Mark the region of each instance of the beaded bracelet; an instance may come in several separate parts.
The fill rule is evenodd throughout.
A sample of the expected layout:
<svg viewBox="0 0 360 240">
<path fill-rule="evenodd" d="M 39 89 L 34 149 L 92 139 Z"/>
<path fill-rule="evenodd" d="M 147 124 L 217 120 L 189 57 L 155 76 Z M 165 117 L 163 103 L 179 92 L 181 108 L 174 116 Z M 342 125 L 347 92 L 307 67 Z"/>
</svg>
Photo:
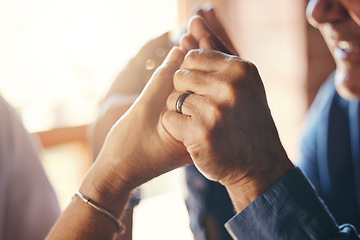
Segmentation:
<svg viewBox="0 0 360 240">
<path fill-rule="evenodd" d="M 110 219 L 116 226 L 116 232 L 120 234 L 121 235 L 125 234 L 126 230 L 126 228 L 116 217 L 106 210 L 99 206 L 90 199 L 85 197 L 84 195 L 79 192 L 75 192 L 74 198 L 77 197 L 78 197 L 84 202 L 88 204 L 92 207 L 97 210 L 104 215 Z"/>
</svg>

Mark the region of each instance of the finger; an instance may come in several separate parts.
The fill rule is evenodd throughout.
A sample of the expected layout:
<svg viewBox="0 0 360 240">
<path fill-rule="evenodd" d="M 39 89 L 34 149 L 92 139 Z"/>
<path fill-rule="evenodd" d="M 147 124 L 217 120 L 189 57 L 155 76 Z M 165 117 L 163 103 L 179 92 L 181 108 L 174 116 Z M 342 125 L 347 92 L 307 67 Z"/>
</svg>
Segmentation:
<svg viewBox="0 0 360 240">
<path fill-rule="evenodd" d="M 160 66 L 161 68 L 158 69 L 158 71 L 163 72 L 169 72 L 172 74 L 178 69 L 180 65 L 183 61 L 185 55 L 181 47 L 175 46 L 170 51 L 168 55 Z"/>
<path fill-rule="evenodd" d="M 197 94 L 189 94 L 185 99 L 182 104 L 182 106 L 181 111 L 183 115 L 193 116 L 202 115 L 202 111 L 206 108 L 206 101 L 205 97 Z M 169 96 L 167 100 L 167 109 L 170 111 L 176 111 L 176 105 L 180 95 L 184 94 L 179 92 L 174 92 L 169 95 Z"/>
<path fill-rule="evenodd" d="M 140 111 L 149 116 L 151 120 L 153 115 L 161 112 L 165 106 L 166 100 L 168 96 L 173 90 L 173 77 L 174 73 L 179 67 L 183 59 L 184 53 L 180 47 L 174 47 L 170 52 L 162 64 L 156 70 L 148 82 L 140 95 L 137 99 L 135 104 L 138 108 L 142 107 L 144 109 Z"/>
<path fill-rule="evenodd" d="M 201 141 L 201 139 L 205 139 L 206 129 L 211 128 L 214 124 L 220 113 L 217 105 L 208 100 L 202 96 L 195 94 L 191 94 L 186 99 L 183 106 L 183 113 L 185 114 L 180 114 L 174 111 L 170 110 L 166 111 L 161 120 L 164 128 L 178 141 L 183 142 L 188 151 L 190 146 L 194 143 L 194 140 Z M 169 97 L 167 103 L 170 109 L 174 109 L 175 103 L 178 97 L 182 93 L 172 93 Z"/>
<path fill-rule="evenodd" d="M 215 49 L 215 45 L 212 41 L 211 39 L 205 38 L 201 38 L 199 41 L 199 48 L 202 49 Z"/>
<path fill-rule="evenodd" d="M 196 70 L 180 69 L 174 73 L 174 89 L 179 92 L 193 92 L 197 94 L 204 95 L 211 95 L 215 94 L 218 95 L 225 90 L 223 80 L 219 81 L 219 77 L 218 73 L 214 72 L 208 72 Z"/>
<path fill-rule="evenodd" d="M 194 49 L 194 50 L 189 51 L 186 55 L 183 63 L 182 62 L 181 68 L 186 69 L 196 69 L 202 71 L 210 72 L 215 71 L 219 71 L 223 68 L 224 64 L 225 63 L 233 58 L 239 58 L 237 57 L 220 52 L 219 51 L 211 50 Z"/>
<path fill-rule="evenodd" d="M 189 33 L 193 36 L 196 41 L 198 41 L 202 38 L 204 37 L 211 38 L 211 30 L 207 27 L 205 22 L 203 18 L 202 17 L 198 15 L 195 15 L 191 17 L 188 24 L 188 29 Z"/>
<path fill-rule="evenodd" d="M 199 48 L 199 44 L 198 43 L 190 34 L 187 34 L 183 36 L 180 41 L 180 45 L 186 53 L 191 50 L 193 49 L 197 49 Z"/>
<path fill-rule="evenodd" d="M 183 114 L 179 114 L 173 111 L 168 111 L 166 112 L 165 112 L 161 119 L 163 127 L 168 131 L 170 135 L 171 135 L 177 140 L 183 143 L 186 135 L 186 131 L 190 128 L 187 127 L 190 125 L 191 118 L 188 116 Z"/>
<path fill-rule="evenodd" d="M 154 73 L 144 89 L 141 95 L 141 99 L 146 99 L 146 95 L 150 97 L 157 95 L 165 95 L 166 98 L 173 89 L 173 76 L 176 70 L 178 70 L 184 58 L 184 54 L 183 50 L 179 47 L 173 47 L 164 61 Z M 164 101 L 166 99 L 161 99 Z M 161 92 L 158 90 L 161 89 Z"/>
<path fill-rule="evenodd" d="M 201 8 L 197 13 L 197 15 L 201 16 L 205 21 L 208 27 L 211 28 L 212 31 L 219 36 L 223 36 L 225 35 L 227 36 L 226 32 L 223 26 L 217 16 L 213 7 L 212 6 L 208 6 L 205 10 L 205 8 Z M 231 40 L 229 39 L 225 39 L 229 41 Z"/>
<path fill-rule="evenodd" d="M 223 25 L 217 16 L 215 11 L 213 7 L 211 5 L 207 5 L 209 6 L 200 9 L 197 14 L 202 17 L 205 21 L 206 25 L 210 28 L 213 34 L 217 36 L 230 51 L 231 54 L 239 56 L 239 55 L 232 42 Z"/>
<path fill-rule="evenodd" d="M 196 41 L 199 42 L 201 38 L 206 38 L 211 39 L 214 44 L 215 48 L 214 49 L 227 53 L 231 54 L 231 52 L 218 36 L 212 32 L 212 31 L 207 25 L 205 21 L 201 16 L 195 15 L 190 20 L 188 26 L 189 31 Z"/>
</svg>

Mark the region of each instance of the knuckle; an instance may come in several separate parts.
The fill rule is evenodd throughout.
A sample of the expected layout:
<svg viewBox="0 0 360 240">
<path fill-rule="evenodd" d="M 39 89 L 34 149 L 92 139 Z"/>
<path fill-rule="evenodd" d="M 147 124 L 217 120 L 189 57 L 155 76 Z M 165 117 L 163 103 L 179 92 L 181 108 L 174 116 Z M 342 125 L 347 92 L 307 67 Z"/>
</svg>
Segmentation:
<svg viewBox="0 0 360 240">
<path fill-rule="evenodd" d="M 178 81 L 183 81 L 185 78 L 186 80 L 189 74 L 189 71 L 185 69 L 178 69 L 174 74 L 174 82 L 176 83 Z"/>
<path fill-rule="evenodd" d="M 228 75 L 227 81 L 224 81 L 223 88 L 224 93 L 226 93 L 227 98 L 230 104 L 235 103 L 238 99 L 240 94 L 246 89 L 251 89 L 259 83 L 257 82 L 261 79 L 259 76 L 256 66 L 252 63 L 248 61 L 244 60 L 240 58 L 233 58 L 228 60 L 226 68 Z"/>
<path fill-rule="evenodd" d="M 230 72 L 235 78 L 243 78 L 253 73 L 256 69 L 255 65 L 252 63 L 248 61 L 242 59 L 238 57 L 235 57 L 231 56 L 227 61 L 227 63 L 225 69 L 225 70 Z"/>
<path fill-rule="evenodd" d="M 209 64 L 210 59 L 217 56 L 214 55 L 216 54 L 214 50 L 204 49 L 200 49 L 196 48 L 198 49 L 193 49 L 189 51 L 188 52 L 186 55 L 182 66 L 187 66 L 191 68 L 192 64 L 199 65 L 203 65 Z"/>
<path fill-rule="evenodd" d="M 192 62 L 194 61 L 199 57 L 200 53 L 200 49 L 195 49 L 191 50 L 187 53 L 185 57 L 185 61 Z"/>
<path fill-rule="evenodd" d="M 174 75 L 174 79 L 178 79 L 181 78 L 182 74 L 183 76 L 183 73 L 182 69 L 177 69 L 179 70 L 175 71 Z"/>
</svg>

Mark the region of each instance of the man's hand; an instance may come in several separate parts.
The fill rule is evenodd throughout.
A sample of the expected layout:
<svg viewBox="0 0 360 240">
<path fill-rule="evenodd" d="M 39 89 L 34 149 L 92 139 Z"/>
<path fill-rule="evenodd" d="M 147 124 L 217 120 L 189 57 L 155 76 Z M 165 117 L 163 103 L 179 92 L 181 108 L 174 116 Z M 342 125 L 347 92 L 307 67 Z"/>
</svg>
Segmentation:
<svg viewBox="0 0 360 240">
<path fill-rule="evenodd" d="M 289 170 L 293 168 L 282 146 L 268 106 L 262 81 L 255 66 L 251 63 L 240 58 L 212 50 L 192 50 L 186 56 L 180 70 L 175 73 L 174 82 L 175 91 L 168 99 L 167 104 L 169 111 L 165 113 L 162 121 L 165 127 L 175 138 L 183 143 L 190 154 L 197 168 L 208 178 L 219 182 L 226 186 L 231 196 L 233 190 L 247 199 L 236 199 L 240 201 L 237 210 L 245 206 L 271 186 Z M 179 95 L 188 91 L 194 92 L 184 100 L 182 107 L 183 114 L 175 113 L 175 103 Z"/>
</svg>

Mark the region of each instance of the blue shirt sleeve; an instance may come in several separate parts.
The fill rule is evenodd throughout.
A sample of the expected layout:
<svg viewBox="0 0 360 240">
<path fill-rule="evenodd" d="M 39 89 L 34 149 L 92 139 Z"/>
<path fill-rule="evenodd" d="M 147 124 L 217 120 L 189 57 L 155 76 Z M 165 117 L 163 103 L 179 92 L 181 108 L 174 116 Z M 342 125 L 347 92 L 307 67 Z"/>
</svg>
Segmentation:
<svg viewBox="0 0 360 240">
<path fill-rule="evenodd" d="M 351 225 L 345 225 L 338 227 L 334 219 L 316 193 L 312 186 L 300 170 L 296 168 L 282 178 L 279 182 L 258 198 L 242 211 L 227 222 L 225 226 L 234 239 L 247 239 L 278 240 L 285 239 L 298 240 L 317 239 L 321 240 L 326 239 L 330 240 L 333 239 L 345 239 L 347 240 L 360 239 L 355 230 Z"/>
</svg>

